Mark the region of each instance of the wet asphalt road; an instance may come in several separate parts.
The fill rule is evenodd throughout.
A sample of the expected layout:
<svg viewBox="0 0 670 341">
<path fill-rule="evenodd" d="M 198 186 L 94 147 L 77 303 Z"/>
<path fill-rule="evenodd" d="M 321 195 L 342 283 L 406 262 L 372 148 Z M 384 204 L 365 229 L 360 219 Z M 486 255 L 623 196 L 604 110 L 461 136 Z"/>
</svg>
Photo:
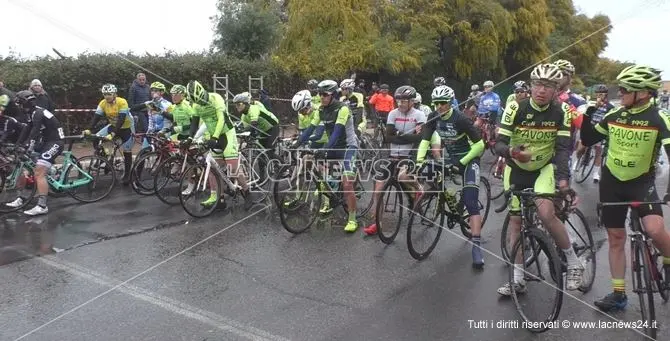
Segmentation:
<svg viewBox="0 0 670 341">
<path fill-rule="evenodd" d="M 556 329 L 537 336 L 521 328 L 496 329 L 489 321 L 519 320 L 511 300 L 500 299 L 495 289 L 507 279 L 507 266 L 493 255 L 487 255 L 484 272 L 471 269 L 470 247 L 456 230 L 444 232 L 438 247 L 428 259 L 419 263 L 409 256 L 402 232 L 393 244 L 387 247 L 375 237 L 365 237 L 361 231 L 348 235 L 337 225 L 322 224 L 297 237 L 285 231 L 273 211 L 256 205 L 251 216 L 239 206 L 205 219 L 192 219 L 179 206 L 169 207 L 152 197 L 140 197 L 129 189 L 118 188 L 108 200 L 83 206 L 68 198 L 51 200 L 49 217 L 28 219 L 19 213 L 0 217 L 0 291 L 0 340 L 13 340 L 25 336 L 24 340 L 444 340 L 642 340 L 641 334 L 621 329 Z M 594 300 L 610 291 L 605 234 L 593 226 L 594 237 L 601 248 L 597 254 L 597 277 L 592 291 L 586 294 L 575 292 L 565 297 L 559 320 L 582 321 L 611 321 L 590 306 Z M 483 234 L 484 247 L 499 256 L 500 230 L 504 216 L 491 212 Z M 581 208 L 594 226 L 597 187 L 589 184 L 574 186 L 582 196 Z M 613 317 L 627 321 L 639 320 L 638 298 L 630 293 L 630 281 L 628 277 L 629 307 Z M 657 315 L 662 327 L 658 340 L 670 338 L 670 307 L 657 303 Z M 490 325 L 477 329 L 468 320 L 488 320 Z"/>
</svg>

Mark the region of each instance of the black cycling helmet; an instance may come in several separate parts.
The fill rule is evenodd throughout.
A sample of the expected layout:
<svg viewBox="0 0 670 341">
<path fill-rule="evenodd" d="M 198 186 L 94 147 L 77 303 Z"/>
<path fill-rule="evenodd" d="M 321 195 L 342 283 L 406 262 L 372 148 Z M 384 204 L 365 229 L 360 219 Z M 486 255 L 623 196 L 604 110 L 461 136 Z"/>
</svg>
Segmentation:
<svg viewBox="0 0 670 341">
<path fill-rule="evenodd" d="M 380 89 L 383 90 L 390 90 L 390 88 L 388 84 L 381 84 Z"/>
<path fill-rule="evenodd" d="M 395 99 L 402 100 L 406 100 L 415 99 L 417 94 L 417 92 L 415 88 L 410 86 L 405 85 L 407 86 L 402 86 L 396 89 L 394 96 Z"/>
<path fill-rule="evenodd" d="M 26 104 L 30 105 L 35 106 L 36 97 L 32 91 L 28 90 L 23 90 L 16 93 L 16 102 L 21 105 L 25 105 Z"/>
<path fill-rule="evenodd" d="M 598 84 L 594 86 L 594 93 L 608 93 L 608 87 L 604 84 Z"/>
</svg>

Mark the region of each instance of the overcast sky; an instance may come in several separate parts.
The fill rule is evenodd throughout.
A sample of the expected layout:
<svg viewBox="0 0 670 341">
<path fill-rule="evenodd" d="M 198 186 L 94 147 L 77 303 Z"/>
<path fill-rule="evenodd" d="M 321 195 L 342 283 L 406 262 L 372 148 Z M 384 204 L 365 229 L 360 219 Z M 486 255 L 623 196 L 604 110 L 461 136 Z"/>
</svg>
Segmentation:
<svg viewBox="0 0 670 341">
<path fill-rule="evenodd" d="M 137 54 L 145 52 L 160 53 L 167 49 L 178 51 L 200 51 L 208 48 L 213 36 L 210 16 L 215 14 L 215 0 L 161 0 L 114 0 L 107 2 L 96 0 L 0 0 L 3 15 L 2 24 L 5 28 L 0 49 L 0 55 L 7 55 L 11 49 L 25 57 L 49 54 L 53 56 L 52 46 L 66 55 L 74 55 L 86 51 L 132 51 Z M 666 38 L 670 36 L 670 0 L 573 0 L 577 7 L 590 16 L 599 13 L 608 14 L 614 26 L 609 36 L 609 45 L 603 55 L 611 58 L 647 64 L 663 69 L 665 79 L 670 79 L 670 39 Z"/>
</svg>

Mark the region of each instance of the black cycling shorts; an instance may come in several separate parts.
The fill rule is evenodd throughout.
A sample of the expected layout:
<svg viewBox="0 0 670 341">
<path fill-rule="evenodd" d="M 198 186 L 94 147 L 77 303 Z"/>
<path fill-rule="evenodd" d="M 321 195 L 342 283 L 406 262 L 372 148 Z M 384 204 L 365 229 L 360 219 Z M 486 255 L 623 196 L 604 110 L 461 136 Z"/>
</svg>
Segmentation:
<svg viewBox="0 0 670 341">
<path fill-rule="evenodd" d="M 606 166 L 603 166 L 599 189 L 600 201 L 604 203 L 610 202 L 649 201 L 658 201 L 659 199 L 655 185 L 654 178 L 638 179 L 623 182 L 615 178 L 611 173 Z M 601 217 L 601 221 L 606 228 L 624 228 L 628 209 L 622 206 L 607 206 L 602 208 Z M 654 215 L 663 216 L 662 205 L 641 205 L 638 210 L 639 216 L 642 217 L 649 215 Z"/>
<path fill-rule="evenodd" d="M 60 141 L 54 141 L 41 143 L 36 146 L 34 150 L 35 152 L 40 154 L 38 158 L 37 163 L 39 165 L 45 166 L 49 168 L 54 164 L 57 157 L 63 152 L 64 148 L 64 144 L 62 140 Z"/>
</svg>

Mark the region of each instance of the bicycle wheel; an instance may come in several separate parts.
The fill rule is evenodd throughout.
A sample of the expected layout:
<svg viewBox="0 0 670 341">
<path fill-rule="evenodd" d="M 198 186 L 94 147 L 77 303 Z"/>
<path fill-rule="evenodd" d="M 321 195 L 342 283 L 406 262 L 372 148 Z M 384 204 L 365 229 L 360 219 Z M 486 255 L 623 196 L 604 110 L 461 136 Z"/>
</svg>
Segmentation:
<svg viewBox="0 0 670 341">
<path fill-rule="evenodd" d="M 491 200 L 495 200 L 502 196 L 504 192 L 503 181 L 503 176 L 505 165 L 505 161 L 504 157 L 500 156 L 496 158 L 496 160 L 491 166 L 489 170 L 489 174 L 491 190 Z"/>
<path fill-rule="evenodd" d="M 506 264 L 512 263 L 511 258 L 511 254 L 512 246 L 509 225 L 510 220 L 510 216 L 508 213 L 505 218 L 502 226 L 501 235 L 501 254 Z M 533 240 L 527 238 L 526 242 L 523 246 L 527 249 L 524 251 L 525 261 L 524 263 L 526 267 L 530 267 L 536 259 L 538 253 L 540 252 L 539 247 Z"/>
<path fill-rule="evenodd" d="M 322 198 L 317 188 L 317 181 L 312 181 L 313 177 L 301 172 L 294 172 L 289 170 L 293 176 L 275 182 L 273 188 L 273 196 L 278 208 L 281 224 L 289 233 L 298 234 L 305 232 L 317 221 Z M 296 166 L 290 166 L 295 170 Z"/>
<path fill-rule="evenodd" d="M 445 203 L 440 194 L 434 193 L 426 193 L 415 204 L 413 209 L 410 213 L 407 230 L 407 240 L 408 250 L 411 256 L 417 260 L 423 260 L 433 251 L 437 244 L 441 235 L 445 218 L 444 209 Z"/>
<path fill-rule="evenodd" d="M 154 188 L 156 196 L 163 202 L 169 205 L 176 205 L 180 203 L 179 198 L 181 176 L 182 176 L 181 170 L 183 159 L 182 157 L 174 156 L 161 162 L 154 177 Z"/>
<path fill-rule="evenodd" d="M 223 195 L 223 188 L 221 176 L 217 171 L 211 170 L 206 175 L 206 167 L 203 165 L 196 165 L 189 168 L 181 175 L 179 195 L 180 204 L 189 215 L 199 218 L 211 215 L 216 209 Z"/>
<path fill-rule="evenodd" d="M 530 266 L 522 266 L 527 288 L 531 282 L 545 282 L 533 288 L 533 291 L 541 293 L 539 298 L 530 298 L 518 294 L 515 290 L 511 290 L 516 309 L 522 319 L 528 323 L 528 330 L 535 333 L 540 333 L 549 330 L 548 323 L 556 320 L 562 307 L 563 287 L 564 280 L 562 274 L 562 265 L 554 244 L 544 232 L 535 228 L 525 229 L 525 238 L 519 238 L 512 249 L 511 254 L 514 260 L 518 252 L 522 252 L 522 259 L 527 258 L 524 254 L 528 247 L 521 245 L 532 239 L 538 246 L 537 260 Z M 510 286 L 514 281 L 514 270 L 519 264 L 508 268 Z M 549 306 L 549 311 L 536 312 L 536 308 L 545 309 Z"/>
<path fill-rule="evenodd" d="M 10 173 L 2 172 L 2 186 L 0 189 L 0 213 L 8 213 L 20 210 L 26 207 L 34 197 L 36 193 L 37 187 L 34 181 L 34 171 L 23 164 L 19 163 L 14 165 L 9 171 Z M 12 202 L 21 197 L 23 200 L 22 204 L 15 207 L 8 206 L 7 204 Z"/>
<path fill-rule="evenodd" d="M 158 169 L 158 166 L 162 161 L 161 155 L 153 150 L 148 152 L 145 152 L 138 156 L 132 166 L 131 173 L 131 185 L 137 194 L 144 195 L 151 195 L 155 193 L 155 183 L 154 179 Z"/>
<path fill-rule="evenodd" d="M 110 194 L 116 182 L 116 173 L 106 159 L 94 155 L 90 155 L 78 158 L 75 162 L 67 171 L 66 183 L 71 184 L 88 178 L 90 181 L 82 185 L 70 189 L 68 192 L 73 198 L 81 202 L 91 203 L 101 200 Z"/>
<path fill-rule="evenodd" d="M 595 165 L 594 161 L 593 148 L 591 147 L 587 147 L 584 153 L 576 161 L 578 166 L 575 175 L 575 181 L 578 183 L 582 183 L 588 178 L 592 171 Z"/>
<path fill-rule="evenodd" d="M 643 329 L 644 334 L 654 340 L 656 339 L 657 330 L 655 324 L 656 322 L 654 301 L 653 284 L 651 276 L 652 265 L 649 252 L 645 244 L 640 239 L 636 239 L 631 242 L 631 250 L 633 257 L 633 263 L 632 267 L 633 275 L 633 284 L 634 292 L 638 292 L 641 315 L 644 324 Z"/>
<path fill-rule="evenodd" d="M 381 241 L 386 244 L 392 243 L 399 232 L 402 225 L 407 217 L 408 213 L 406 208 L 410 205 L 410 201 L 409 195 L 404 192 L 399 184 L 395 180 L 387 182 L 379 196 L 379 200 L 377 200 L 375 211 L 375 221 L 378 231 L 378 235 Z"/>
<path fill-rule="evenodd" d="M 490 208 L 491 198 L 491 190 L 490 185 L 487 178 L 480 177 L 479 193 L 478 203 L 479 201 L 479 209 L 480 215 L 482 219 L 481 228 L 483 228 L 487 219 Z M 462 233 L 466 238 L 471 239 L 472 235 L 469 223 L 468 223 L 470 215 L 465 208 L 463 203 L 459 206 L 463 208 L 461 212 L 463 219 L 463 221 L 459 223 Z"/>
<path fill-rule="evenodd" d="M 564 222 L 573 248 L 578 258 L 585 269 L 582 279 L 582 284 L 578 290 L 585 293 L 591 290 L 596 274 L 596 250 L 595 245 L 591 231 L 584 215 L 579 209 L 574 209 Z"/>
<path fill-rule="evenodd" d="M 656 286 L 663 301 L 666 302 L 668 301 L 670 292 L 670 288 L 666 282 L 667 280 L 664 267 L 663 260 L 663 256 L 657 248 L 652 246 L 652 264 L 656 264 L 656 268 L 652 277 L 654 279 Z"/>
</svg>

